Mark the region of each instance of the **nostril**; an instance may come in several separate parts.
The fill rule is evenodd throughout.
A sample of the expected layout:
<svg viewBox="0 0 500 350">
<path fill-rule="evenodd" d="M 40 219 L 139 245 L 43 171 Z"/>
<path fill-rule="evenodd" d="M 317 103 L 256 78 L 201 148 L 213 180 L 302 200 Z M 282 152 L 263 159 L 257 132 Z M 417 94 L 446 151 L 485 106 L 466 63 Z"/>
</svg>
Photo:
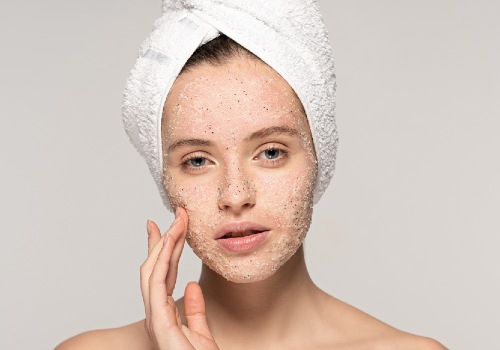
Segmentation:
<svg viewBox="0 0 500 350">
<path fill-rule="evenodd" d="M 255 200 L 253 195 L 246 192 L 244 193 L 240 191 L 236 191 L 236 193 L 223 193 L 219 200 L 219 208 L 223 210 L 235 210 L 248 209 L 252 208 L 255 204 Z"/>
<path fill-rule="evenodd" d="M 240 167 L 234 168 L 224 175 L 223 182 L 218 184 L 217 188 L 219 195 L 219 208 L 224 211 L 233 210 L 240 211 L 243 209 L 248 209 L 254 206 L 255 202 L 255 188 L 244 173 Z"/>
</svg>

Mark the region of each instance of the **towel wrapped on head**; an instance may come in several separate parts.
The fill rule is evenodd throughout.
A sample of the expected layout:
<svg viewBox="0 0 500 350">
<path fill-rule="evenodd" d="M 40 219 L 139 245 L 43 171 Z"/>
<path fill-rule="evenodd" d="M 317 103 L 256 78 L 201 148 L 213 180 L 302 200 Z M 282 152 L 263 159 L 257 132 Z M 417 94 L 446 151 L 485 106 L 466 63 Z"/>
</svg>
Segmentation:
<svg viewBox="0 0 500 350">
<path fill-rule="evenodd" d="M 328 186 L 334 173 L 338 137 L 335 119 L 335 78 L 332 54 L 327 32 L 316 0 L 253 0 L 249 1 L 235 0 L 163 0 L 162 15 L 155 23 L 152 32 L 142 45 L 135 65 L 126 84 L 122 109 L 124 125 L 129 138 L 141 155 L 145 158 L 165 205 L 171 209 L 163 183 L 161 124 L 164 103 L 173 84 L 186 62 L 197 48 L 223 33 L 254 54 L 280 74 L 294 90 L 303 105 L 311 130 L 318 163 L 318 172 L 314 196 L 314 204 L 318 201 Z"/>
</svg>

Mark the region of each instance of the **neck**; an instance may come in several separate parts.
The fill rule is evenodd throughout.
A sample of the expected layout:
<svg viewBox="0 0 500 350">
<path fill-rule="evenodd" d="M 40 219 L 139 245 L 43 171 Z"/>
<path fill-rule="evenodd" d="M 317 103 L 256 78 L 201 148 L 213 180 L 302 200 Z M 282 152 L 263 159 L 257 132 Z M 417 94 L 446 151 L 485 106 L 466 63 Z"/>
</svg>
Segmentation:
<svg viewBox="0 0 500 350">
<path fill-rule="evenodd" d="M 228 281 L 204 265 L 199 283 L 202 288 L 205 300 L 209 324 L 214 334 L 221 332 L 227 333 L 227 329 L 231 329 L 241 337 L 247 330 L 253 330 L 249 336 L 254 336 L 255 332 L 259 330 L 259 337 L 265 333 L 272 334 L 271 330 L 275 329 L 277 324 L 280 328 L 282 333 L 287 324 L 292 328 L 296 320 L 304 320 L 304 312 L 311 309 L 315 293 L 318 289 L 313 283 L 309 275 L 305 263 L 302 245 L 297 252 L 273 275 L 262 281 L 251 283 L 235 283 Z M 293 304 L 294 308 L 289 307 Z"/>
</svg>

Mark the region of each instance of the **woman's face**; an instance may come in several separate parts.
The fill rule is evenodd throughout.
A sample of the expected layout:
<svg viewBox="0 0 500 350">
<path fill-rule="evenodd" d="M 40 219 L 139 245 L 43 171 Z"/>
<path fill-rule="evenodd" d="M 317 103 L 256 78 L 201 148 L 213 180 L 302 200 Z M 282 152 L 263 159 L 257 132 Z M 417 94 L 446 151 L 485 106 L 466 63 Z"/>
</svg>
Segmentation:
<svg viewBox="0 0 500 350">
<path fill-rule="evenodd" d="M 175 82 L 166 100 L 162 130 L 164 161 L 164 183 L 173 208 L 180 206 L 186 208 L 189 218 L 187 242 L 206 265 L 232 282 L 253 282 L 267 278 L 282 266 L 299 248 L 309 228 L 312 212 L 312 197 L 316 172 L 315 154 L 308 123 L 298 99 L 288 83 L 270 67 L 257 60 L 245 57 L 236 57 L 221 66 L 201 64 L 181 74 Z"/>
</svg>

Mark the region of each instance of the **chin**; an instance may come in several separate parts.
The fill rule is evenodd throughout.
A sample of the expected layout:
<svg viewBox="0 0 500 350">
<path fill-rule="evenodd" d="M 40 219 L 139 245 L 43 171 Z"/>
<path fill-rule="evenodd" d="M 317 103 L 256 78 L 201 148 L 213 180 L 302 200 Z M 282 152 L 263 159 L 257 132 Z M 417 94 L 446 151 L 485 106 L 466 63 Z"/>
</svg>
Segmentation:
<svg viewBox="0 0 500 350">
<path fill-rule="evenodd" d="M 287 246 L 274 242 L 270 247 L 238 256 L 228 256 L 221 252 L 209 254 L 205 251 L 193 249 L 195 253 L 209 269 L 230 282 L 235 283 L 253 283 L 263 281 L 275 275 L 278 271 L 297 251 L 303 241 L 304 236 L 297 239 L 294 243 Z M 291 243 L 288 239 L 286 243 Z"/>
<path fill-rule="evenodd" d="M 256 271 L 258 272 L 248 273 L 248 271 L 238 271 L 239 269 L 231 271 L 218 271 L 208 266 L 210 268 L 215 272 L 230 282 L 239 284 L 252 283 L 263 281 L 270 277 L 274 275 L 278 269 L 274 270 Z"/>
</svg>

